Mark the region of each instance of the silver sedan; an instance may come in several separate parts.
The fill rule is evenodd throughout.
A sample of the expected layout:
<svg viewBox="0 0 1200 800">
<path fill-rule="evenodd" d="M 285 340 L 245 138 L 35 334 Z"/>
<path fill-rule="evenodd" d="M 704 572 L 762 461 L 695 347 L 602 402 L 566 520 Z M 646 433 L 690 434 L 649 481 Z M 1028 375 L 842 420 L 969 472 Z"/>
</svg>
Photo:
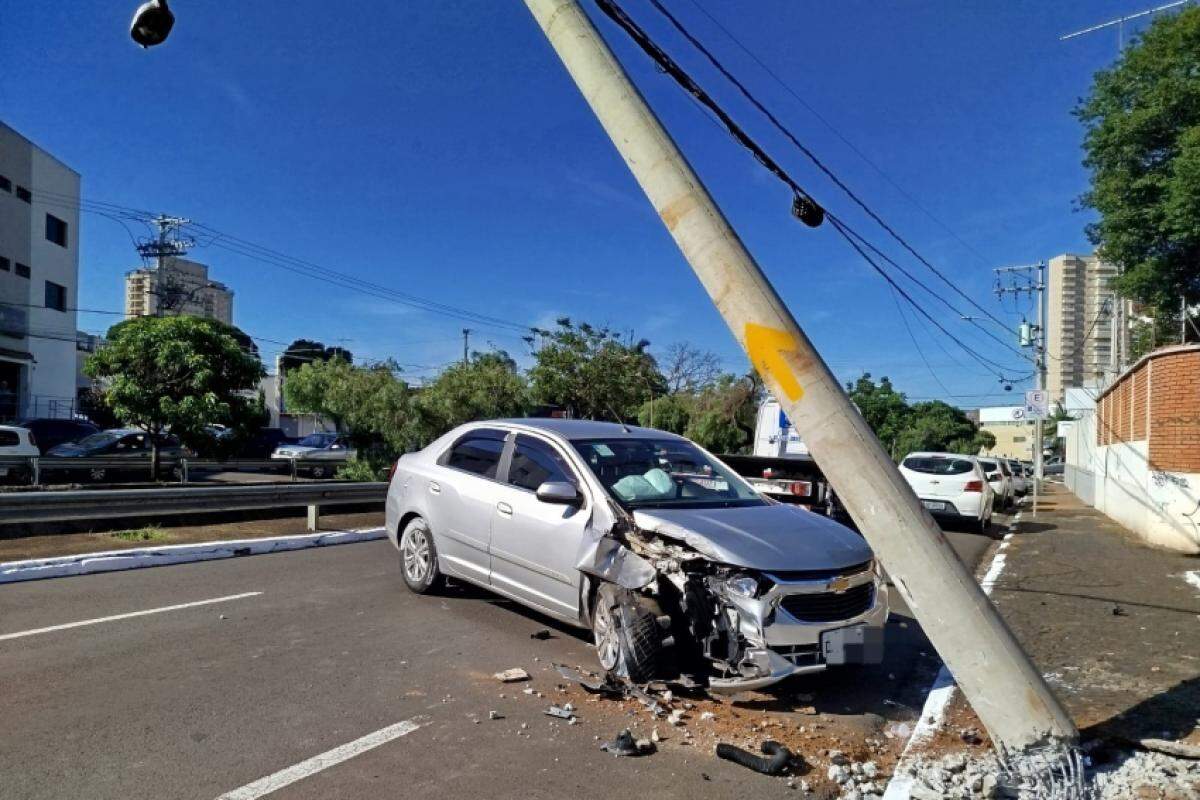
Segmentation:
<svg viewBox="0 0 1200 800">
<path fill-rule="evenodd" d="M 403 456 L 394 469 L 387 498 L 387 529 L 400 555 L 401 574 L 409 589 L 422 594 L 439 588 L 445 576 L 472 582 L 556 618 L 592 630 L 601 668 L 620 677 L 641 682 L 673 670 L 702 681 L 715 691 L 763 687 L 792 675 L 849 663 L 878 662 L 882 657 L 882 632 L 888 611 L 886 588 L 869 547 L 858 534 L 823 516 L 764 499 L 723 463 L 687 439 L 660 431 L 582 420 L 522 419 L 473 423 L 456 428 L 421 451 Z"/>
</svg>

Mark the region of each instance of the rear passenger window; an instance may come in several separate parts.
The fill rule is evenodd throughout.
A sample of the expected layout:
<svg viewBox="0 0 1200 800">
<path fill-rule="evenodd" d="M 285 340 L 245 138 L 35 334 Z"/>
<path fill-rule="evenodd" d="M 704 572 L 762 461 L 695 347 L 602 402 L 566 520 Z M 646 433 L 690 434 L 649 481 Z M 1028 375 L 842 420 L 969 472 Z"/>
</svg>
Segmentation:
<svg viewBox="0 0 1200 800">
<path fill-rule="evenodd" d="M 909 457 L 902 462 L 902 466 L 915 472 L 937 475 L 957 475 L 966 474 L 973 471 L 973 463 L 965 459 L 942 458 L 936 457 Z"/>
<path fill-rule="evenodd" d="M 20 444 L 20 440 L 16 432 L 0 430 L 0 447 L 16 446 Z"/>
<path fill-rule="evenodd" d="M 570 468 L 563 457 L 551 446 L 533 438 L 521 435 L 517 439 L 508 474 L 508 483 L 514 486 L 534 491 L 543 483 L 549 481 L 569 483 L 578 486 L 577 482 Z"/>
<path fill-rule="evenodd" d="M 469 435 L 453 446 L 445 460 L 446 466 L 467 471 L 488 478 L 495 478 L 504 444 L 503 440 L 488 436 Z"/>
</svg>

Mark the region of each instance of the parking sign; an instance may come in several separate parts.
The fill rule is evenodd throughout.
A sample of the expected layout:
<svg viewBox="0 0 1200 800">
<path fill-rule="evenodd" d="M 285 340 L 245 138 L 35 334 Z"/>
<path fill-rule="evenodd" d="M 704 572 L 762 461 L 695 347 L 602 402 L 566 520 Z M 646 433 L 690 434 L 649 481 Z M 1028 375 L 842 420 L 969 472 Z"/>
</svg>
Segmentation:
<svg viewBox="0 0 1200 800">
<path fill-rule="evenodd" d="M 1025 391 L 1025 419 L 1045 419 L 1049 414 L 1049 396 L 1046 390 L 1037 389 Z"/>
</svg>

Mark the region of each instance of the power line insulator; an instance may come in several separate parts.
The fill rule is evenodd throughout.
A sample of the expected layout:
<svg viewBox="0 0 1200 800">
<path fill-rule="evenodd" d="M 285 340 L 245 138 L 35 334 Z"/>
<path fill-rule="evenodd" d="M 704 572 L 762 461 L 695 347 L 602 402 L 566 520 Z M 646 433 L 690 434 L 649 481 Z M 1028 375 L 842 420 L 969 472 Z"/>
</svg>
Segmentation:
<svg viewBox="0 0 1200 800">
<path fill-rule="evenodd" d="M 807 226 L 814 228 L 819 227 L 825 219 L 824 209 L 811 198 L 797 193 L 793 199 L 792 214 Z"/>
</svg>

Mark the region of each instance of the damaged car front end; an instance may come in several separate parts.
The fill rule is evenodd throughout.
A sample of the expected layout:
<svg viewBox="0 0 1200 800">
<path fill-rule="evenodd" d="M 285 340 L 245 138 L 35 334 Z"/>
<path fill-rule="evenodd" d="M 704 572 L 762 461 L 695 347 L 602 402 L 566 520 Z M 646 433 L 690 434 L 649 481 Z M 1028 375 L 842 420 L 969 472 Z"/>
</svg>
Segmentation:
<svg viewBox="0 0 1200 800">
<path fill-rule="evenodd" d="M 887 587 L 873 554 L 860 536 L 828 518 L 741 492 L 734 484 L 739 478 L 686 439 L 685 443 L 644 441 L 632 444 L 653 449 L 650 469 L 665 472 L 671 484 L 659 477 L 664 494 L 695 484 L 682 500 L 629 495 L 629 486 L 609 480 L 590 442 L 575 445 L 610 492 L 609 514 L 597 514 L 576 566 L 595 580 L 596 600 L 592 605 L 592 620 L 602 667 L 637 681 L 665 668 L 697 679 L 716 692 L 760 689 L 792 676 L 847 664 L 879 663 L 883 654 L 883 632 L 888 613 Z M 600 453 L 617 453 L 624 443 L 608 441 L 600 444 Z"/>
</svg>

